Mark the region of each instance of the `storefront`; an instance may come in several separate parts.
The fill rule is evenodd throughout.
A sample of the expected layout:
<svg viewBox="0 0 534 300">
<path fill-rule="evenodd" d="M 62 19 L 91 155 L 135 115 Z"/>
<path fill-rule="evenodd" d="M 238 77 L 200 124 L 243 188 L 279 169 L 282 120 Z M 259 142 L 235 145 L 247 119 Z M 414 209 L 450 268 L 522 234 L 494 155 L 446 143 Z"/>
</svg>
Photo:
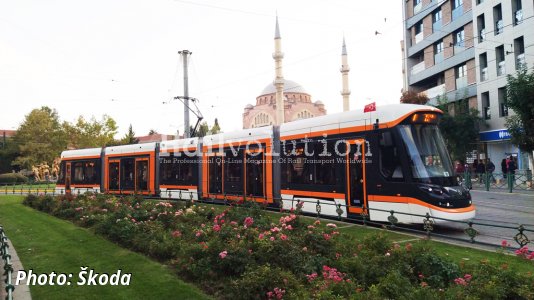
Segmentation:
<svg viewBox="0 0 534 300">
<path fill-rule="evenodd" d="M 528 154 L 522 151 L 515 145 L 511 144 L 510 139 L 511 137 L 507 129 L 496 130 L 481 132 L 479 134 L 479 141 L 483 144 L 485 151 L 485 156 L 490 158 L 496 166 L 496 171 L 501 173 L 500 166 L 501 160 L 511 155 L 517 159 L 518 169 L 523 170 L 528 169 Z"/>
</svg>

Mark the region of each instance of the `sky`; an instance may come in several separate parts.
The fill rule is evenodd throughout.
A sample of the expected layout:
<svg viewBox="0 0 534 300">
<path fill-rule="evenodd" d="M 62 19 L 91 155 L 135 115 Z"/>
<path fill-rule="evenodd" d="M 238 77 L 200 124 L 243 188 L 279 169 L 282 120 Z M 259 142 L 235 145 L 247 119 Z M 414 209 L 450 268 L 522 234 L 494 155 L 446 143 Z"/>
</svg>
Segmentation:
<svg viewBox="0 0 534 300">
<path fill-rule="evenodd" d="M 167 134 L 183 133 L 183 103 L 172 98 L 184 95 L 182 58 L 177 51 L 189 49 L 189 96 L 198 99 L 199 109 L 211 126 L 217 117 L 222 130 L 227 132 L 242 129 L 242 114 L 246 104 L 255 104 L 255 99 L 274 78 L 274 43 L 275 19 L 278 14 L 282 42 L 284 78 L 298 82 L 312 97 L 312 101 L 322 100 L 328 113 L 342 112 L 341 79 L 341 49 L 343 37 L 346 41 L 349 62 L 350 102 L 351 109 L 362 109 L 364 105 L 373 102 L 379 105 L 398 103 L 402 86 L 402 56 L 400 44 L 402 37 L 402 1 L 306 0 L 276 0 L 272 1 L 242 0 L 105 0 L 78 1 L 74 0 L 19 0 L 0 2 L 0 129 L 16 129 L 32 109 L 46 106 L 56 109 L 62 121 L 74 122 L 79 116 L 100 119 L 105 113 L 117 121 L 119 138 L 126 133 L 130 124 L 138 136 L 147 134 L 151 129 Z M 191 124 L 197 120 L 191 113 Z"/>
</svg>

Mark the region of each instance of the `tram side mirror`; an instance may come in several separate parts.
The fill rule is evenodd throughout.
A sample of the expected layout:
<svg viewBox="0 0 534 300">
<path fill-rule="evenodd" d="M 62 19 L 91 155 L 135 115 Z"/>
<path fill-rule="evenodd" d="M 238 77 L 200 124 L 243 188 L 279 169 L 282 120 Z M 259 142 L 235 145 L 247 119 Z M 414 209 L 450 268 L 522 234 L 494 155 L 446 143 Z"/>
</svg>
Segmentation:
<svg viewBox="0 0 534 300">
<path fill-rule="evenodd" d="M 388 132 L 383 132 L 381 135 L 380 142 L 380 146 L 386 147 L 390 147 L 393 146 L 393 138 L 391 132 L 387 131 Z"/>
</svg>

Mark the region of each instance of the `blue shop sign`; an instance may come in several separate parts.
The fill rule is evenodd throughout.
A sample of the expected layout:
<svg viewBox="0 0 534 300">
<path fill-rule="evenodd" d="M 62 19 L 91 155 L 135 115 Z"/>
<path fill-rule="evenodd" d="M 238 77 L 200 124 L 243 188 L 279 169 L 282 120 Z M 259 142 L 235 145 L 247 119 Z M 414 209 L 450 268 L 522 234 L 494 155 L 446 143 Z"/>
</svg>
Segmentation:
<svg viewBox="0 0 534 300">
<path fill-rule="evenodd" d="M 502 130 L 497 130 L 484 132 L 480 132 L 479 135 L 480 141 L 492 141 L 509 140 L 511 137 L 510 133 L 505 129 L 500 129 Z"/>
</svg>

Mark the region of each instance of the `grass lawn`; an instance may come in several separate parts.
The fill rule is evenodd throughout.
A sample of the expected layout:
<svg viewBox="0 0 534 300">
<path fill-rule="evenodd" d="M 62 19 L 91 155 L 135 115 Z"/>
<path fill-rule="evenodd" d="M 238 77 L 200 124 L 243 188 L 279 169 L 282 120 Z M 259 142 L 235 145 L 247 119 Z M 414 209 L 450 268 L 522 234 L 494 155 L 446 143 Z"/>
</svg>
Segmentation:
<svg viewBox="0 0 534 300">
<path fill-rule="evenodd" d="M 29 183 L 25 184 L 15 184 L 17 185 L 9 184 L 4 184 L 0 185 L 0 193 L 9 193 L 13 192 L 13 190 L 16 192 L 24 192 L 31 191 L 35 192 L 38 190 L 43 192 L 46 190 L 49 192 L 55 190 L 56 184 L 54 183 L 43 183 L 45 184 L 37 183 Z"/>
<path fill-rule="evenodd" d="M 185 283 L 176 277 L 167 267 L 144 256 L 124 249 L 90 232 L 71 223 L 21 205 L 22 196 L 0 196 L 0 222 L 4 227 L 8 236 L 11 240 L 26 270 L 32 269 L 34 273 L 73 273 L 72 285 L 68 286 L 30 286 L 33 299 L 190 299 L 208 299 L 205 295 L 195 287 Z M 86 266 L 98 273 L 107 273 L 111 275 L 121 268 L 122 274 L 131 272 L 130 286 L 76 286 L 81 266 Z"/>
</svg>

